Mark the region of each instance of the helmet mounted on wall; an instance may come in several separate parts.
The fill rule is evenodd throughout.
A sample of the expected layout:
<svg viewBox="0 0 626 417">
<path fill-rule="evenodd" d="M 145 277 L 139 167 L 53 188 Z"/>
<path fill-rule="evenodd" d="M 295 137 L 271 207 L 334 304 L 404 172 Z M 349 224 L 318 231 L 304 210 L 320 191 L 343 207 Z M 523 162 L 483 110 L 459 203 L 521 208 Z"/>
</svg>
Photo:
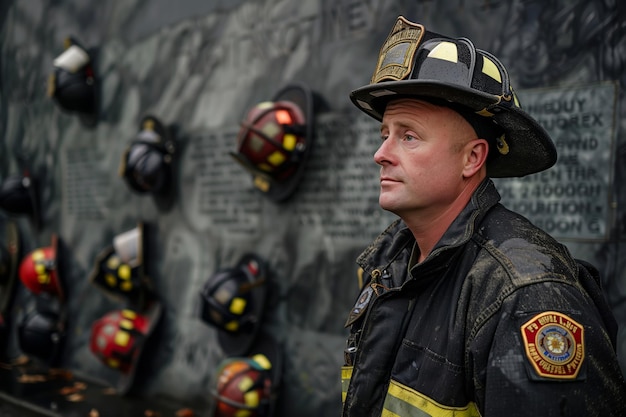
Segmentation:
<svg viewBox="0 0 626 417">
<path fill-rule="evenodd" d="M 37 307 L 38 308 L 29 312 L 21 319 L 17 331 L 18 343 L 21 351 L 26 354 L 34 357 L 45 362 L 49 365 L 56 365 L 60 357 L 65 340 L 65 321 L 58 312 L 54 310 Z"/>
<path fill-rule="evenodd" d="M 63 280 L 63 274 L 60 255 L 61 247 L 60 240 L 57 235 L 52 235 L 50 246 L 38 248 L 30 252 L 21 262 L 19 268 L 19 276 L 22 283 L 33 295 L 48 294 L 57 298 L 62 301 L 65 301 L 65 292 Z"/>
<path fill-rule="evenodd" d="M 162 309 L 161 303 L 154 301 L 145 310 L 139 311 L 129 308 L 114 310 L 106 314 L 92 324 L 89 345 L 91 351 L 104 365 L 119 372 L 119 376 L 116 386 L 117 392 L 123 395 L 129 392 L 134 381 L 139 362 L 151 342 L 150 337 L 153 333 L 161 317 Z"/>
<path fill-rule="evenodd" d="M 200 292 L 201 304 L 201 319 L 218 330 L 218 341 L 223 351 L 230 356 L 245 355 L 254 341 L 261 323 L 261 319 L 265 303 L 266 293 L 267 268 L 263 260 L 253 254 L 247 254 L 242 257 L 235 267 L 221 269 L 211 276 L 204 285 Z"/>
<path fill-rule="evenodd" d="M 212 417 L 236 417 L 244 415 L 250 417 L 270 417 L 275 415 L 275 406 L 281 384 L 282 362 L 282 353 L 275 339 L 268 333 L 262 332 L 252 347 L 248 356 L 239 356 L 227 358 L 221 362 L 217 369 L 214 387 L 211 391 L 214 401 Z"/>
<path fill-rule="evenodd" d="M 115 301 L 120 301 L 133 308 L 141 310 L 151 298 L 152 289 L 145 269 L 147 238 L 149 228 L 148 224 L 140 223 L 137 227 L 115 236 L 112 244 L 100 252 L 96 258 L 91 272 L 89 276 L 89 281 L 106 295 Z"/>
<path fill-rule="evenodd" d="M 6 178 L 0 186 L 0 209 L 11 215 L 26 215 L 37 231 L 41 225 L 40 217 L 39 200 L 37 183 L 33 177 L 27 173 L 23 175 L 13 175 Z"/>
<path fill-rule="evenodd" d="M 96 79 L 91 54 L 72 37 L 67 37 L 64 42 L 64 51 L 53 60 L 53 72 L 49 75 L 47 95 L 56 101 L 59 106 L 66 111 L 76 113 L 86 126 L 92 127 L 96 124 L 97 118 Z"/>
<path fill-rule="evenodd" d="M 238 137 L 237 152 L 231 152 L 231 156 L 252 174 L 254 186 L 275 202 L 284 201 L 294 193 L 304 174 L 306 163 L 310 155 L 314 138 L 313 120 L 314 116 L 314 101 L 312 92 L 305 86 L 300 84 L 292 84 L 283 88 L 269 101 L 259 103 L 250 110 L 242 124 Z"/>
<path fill-rule="evenodd" d="M 36 308 L 23 316 L 18 328 L 18 341 L 20 348 L 23 352 L 46 362 L 52 366 L 59 360 L 65 336 L 66 316 L 66 293 L 64 279 L 64 266 L 62 261 L 65 257 L 66 250 L 60 238 L 56 235 L 52 235 L 50 246 L 35 249 L 22 259 L 19 268 L 19 276 L 22 283 L 35 297 Z"/>
<path fill-rule="evenodd" d="M 171 130 L 155 117 L 150 115 L 144 117 L 141 121 L 138 133 L 123 154 L 120 169 L 120 174 L 130 188 L 137 193 L 141 194 L 148 193 L 152 194 L 160 208 L 169 207 L 173 197 L 172 192 L 173 180 L 172 182 L 174 158 L 176 151 L 176 144 Z"/>
</svg>

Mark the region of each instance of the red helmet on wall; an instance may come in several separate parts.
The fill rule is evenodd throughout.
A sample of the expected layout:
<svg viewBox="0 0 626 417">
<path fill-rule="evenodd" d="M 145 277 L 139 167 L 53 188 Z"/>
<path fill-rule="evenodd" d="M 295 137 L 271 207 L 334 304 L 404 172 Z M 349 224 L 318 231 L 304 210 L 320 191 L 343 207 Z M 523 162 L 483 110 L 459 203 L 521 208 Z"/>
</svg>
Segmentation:
<svg viewBox="0 0 626 417">
<path fill-rule="evenodd" d="M 213 393 L 216 401 L 214 417 L 263 417 L 268 416 L 270 398 L 272 391 L 272 382 L 269 372 L 271 364 L 268 358 L 262 354 L 258 354 L 250 358 L 233 358 L 224 362 L 218 370 L 217 388 Z"/>
<path fill-rule="evenodd" d="M 22 261 L 19 268 L 19 276 L 22 283 L 27 288 L 34 294 L 47 293 L 63 299 L 64 293 L 59 264 L 59 240 L 57 236 L 53 234 L 51 245 L 47 247 L 38 248 L 28 254 Z"/>
<path fill-rule="evenodd" d="M 305 164 L 310 154 L 313 141 L 313 94 L 303 85 L 290 85 L 281 90 L 271 101 L 259 103 L 250 110 L 242 124 L 238 137 L 237 152 L 231 152 L 231 156 L 253 174 L 254 186 L 277 202 L 287 199 L 295 190 L 303 175 Z"/>
<path fill-rule="evenodd" d="M 129 389 L 132 382 L 138 361 L 144 349 L 148 339 L 160 317 L 161 311 L 161 304 L 154 301 L 144 313 L 129 309 L 113 310 L 92 324 L 89 347 L 92 353 L 105 365 L 120 372 L 121 376 L 118 387 L 119 393 L 124 393 Z"/>
<path fill-rule="evenodd" d="M 218 367 L 214 384 L 211 393 L 214 399 L 212 417 L 270 417 L 274 415 L 274 410 L 281 383 L 282 363 L 282 352 L 275 338 L 267 332 L 262 332 L 251 349 L 252 355 L 226 358 Z"/>
<path fill-rule="evenodd" d="M 110 312 L 93 324 L 90 342 L 90 349 L 104 364 L 111 368 L 117 369 L 123 373 L 128 373 L 132 367 L 139 352 L 144 342 L 148 327 L 148 320 L 142 315 L 131 310 L 125 309 Z"/>
</svg>

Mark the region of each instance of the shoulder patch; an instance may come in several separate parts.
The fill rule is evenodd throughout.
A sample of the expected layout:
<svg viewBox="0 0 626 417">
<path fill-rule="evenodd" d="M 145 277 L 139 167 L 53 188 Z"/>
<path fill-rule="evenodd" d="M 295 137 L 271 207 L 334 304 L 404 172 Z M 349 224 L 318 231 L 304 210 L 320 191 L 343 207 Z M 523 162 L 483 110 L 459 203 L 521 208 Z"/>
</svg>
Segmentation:
<svg viewBox="0 0 626 417">
<path fill-rule="evenodd" d="M 527 358 L 538 375 L 545 378 L 560 379 L 575 379 L 578 375 L 584 360 L 584 330 L 583 326 L 565 314 L 553 311 L 548 311 L 536 315 L 521 326 L 521 333 Z"/>
</svg>

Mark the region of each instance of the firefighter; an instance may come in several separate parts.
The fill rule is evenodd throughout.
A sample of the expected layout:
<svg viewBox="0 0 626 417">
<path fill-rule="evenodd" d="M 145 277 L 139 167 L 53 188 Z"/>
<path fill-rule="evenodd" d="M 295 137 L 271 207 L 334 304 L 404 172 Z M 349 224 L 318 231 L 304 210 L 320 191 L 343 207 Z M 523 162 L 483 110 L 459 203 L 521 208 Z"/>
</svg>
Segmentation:
<svg viewBox="0 0 626 417">
<path fill-rule="evenodd" d="M 622 416 L 626 409 L 626 385 L 616 357 L 616 322 L 602 294 L 596 268 L 574 259 L 563 245 L 522 217 L 499 204 L 499 195 L 490 177 L 519 177 L 549 169 L 556 161 L 556 149 L 545 130 L 522 110 L 503 64 L 491 54 L 476 48 L 469 39 L 442 36 L 399 16 L 383 46 L 370 84 L 351 92 L 351 100 L 358 108 L 381 123 L 381 142 L 373 158 L 380 167 L 379 206 L 399 216 L 357 259 L 364 285 L 345 323 L 350 329 L 342 372 L 343 417 L 392 416 Z"/>
</svg>

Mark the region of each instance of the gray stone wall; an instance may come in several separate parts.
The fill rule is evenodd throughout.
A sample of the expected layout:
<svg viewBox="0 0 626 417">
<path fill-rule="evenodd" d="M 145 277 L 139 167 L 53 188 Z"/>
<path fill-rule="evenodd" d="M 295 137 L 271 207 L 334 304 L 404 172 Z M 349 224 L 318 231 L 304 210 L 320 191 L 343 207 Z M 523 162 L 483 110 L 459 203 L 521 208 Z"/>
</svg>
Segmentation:
<svg viewBox="0 0 626 417">
<path fill-rule="evenodd" d="M 63 365 L 115 385 L 119 375 L 101 364 L 90 352 L 88 342 L 92 322 L 117 306 L 87 280 L 96 256 L 117 235 L 145 222 L 155 225 L 156 239 L 150 256 L 152 282 L 164 308 L 164 317 L 150 352 L 150 362 L 136 381 L 136 391 L 141 395 L 173 398 L 184 403 L 208 403 L 216 366 L 223 357 L 215 330 L 199 319 L 199 289 L 215 270 L 232 265 L 244 252 L 256 252 L 270 264 L 269 297 L 262 326 L 279 340 L 285 355 L 279 415 L 317 416 L 338 414 L 340 406 L 339 368 L 342 363 L 346 313 L 357 293 L 356 256 L 394 217 L 377 207 L 377 169 L 372 159 L 378 140 L 377 125 L 360 114 L 349 102 L 348 93 L 369 81 L 381 45 L 397 16 L 401 14 L 437 32 L 471 38 L 479 48 L 491 51 L 506 64 L 520 96 L 538 104 L 544 96 L 556 102 L 584 97 L 596 105 L 585 113 L 602 112 L 603 128 L 590 131 L 602 147 L 599 154 L 573 150 L 563 142 L 560 153 L 576 157 L 580 164 L 597 170 L 599 195 L 590 195 L 587 188 L 553 201 L 598 202 L 598 212 L 575 212 L 583 222 L 595 221 L 603 230 L 555 232 L 577 257 L 591 261 L 601 269 L 607 296 L 621 325 L 626 321 L 626 126 L 621 86 L 626 80 L 626 6 L 614 1 L 397 0 L 297 0 L 203 1 L 120 0 L 105 2 L 78 0 L 4 0 L 0 6 L 0 181 L 27 169 L 38 182 L 42 222 L 37 229 L 28 218 L 17 217 L 26 252 L 49 244 L 51 236 L 57 233 L 69 248 L 66 272 L 70 318 Z M 230 158 L 239 124 L 249 108 L 292 82 L 304 82 L 327 103 L 315 117 L 316 139 L 307 172 L 294 197 L 278 205 L 254 189 L 250 176 Z M 164 212 L 150 196 L 133 193 L 117 174 L 122 154 L 137 132 L 141 118 L 150 113 L 175 129 L 179 147 L 173 206 Z M 46 97 L 47 78 L 67 36 L 73 36 L 91 51 L 100 94 L 97 124 L 90 127 Z M 14 309 L 16 319 L 33 303 L 32 296 L 20 287 Z M 620 325 L 619 355 L 626 370 L 626 329 Z M 546 221 L 553 213 L 528 209 L 528 215 Z M 540 118 L 555 110 L 544 105 L 530 109 Z M 608 92 L 594 94 L 604 82 L 616 86 Z M 584 89 L 582 95 L 566 96 L 574 87 Z M 9 353 L 20 354 L 14 340 Z M 582 124 L 565 133 L 582 132 Z M 510 194 L 511 205 L 522 196 Z M 541 194 L 529 197 L 537 201 L 546 196 Z M 566 135 L 557 125 L 555 134 Z"/>
</svg>

